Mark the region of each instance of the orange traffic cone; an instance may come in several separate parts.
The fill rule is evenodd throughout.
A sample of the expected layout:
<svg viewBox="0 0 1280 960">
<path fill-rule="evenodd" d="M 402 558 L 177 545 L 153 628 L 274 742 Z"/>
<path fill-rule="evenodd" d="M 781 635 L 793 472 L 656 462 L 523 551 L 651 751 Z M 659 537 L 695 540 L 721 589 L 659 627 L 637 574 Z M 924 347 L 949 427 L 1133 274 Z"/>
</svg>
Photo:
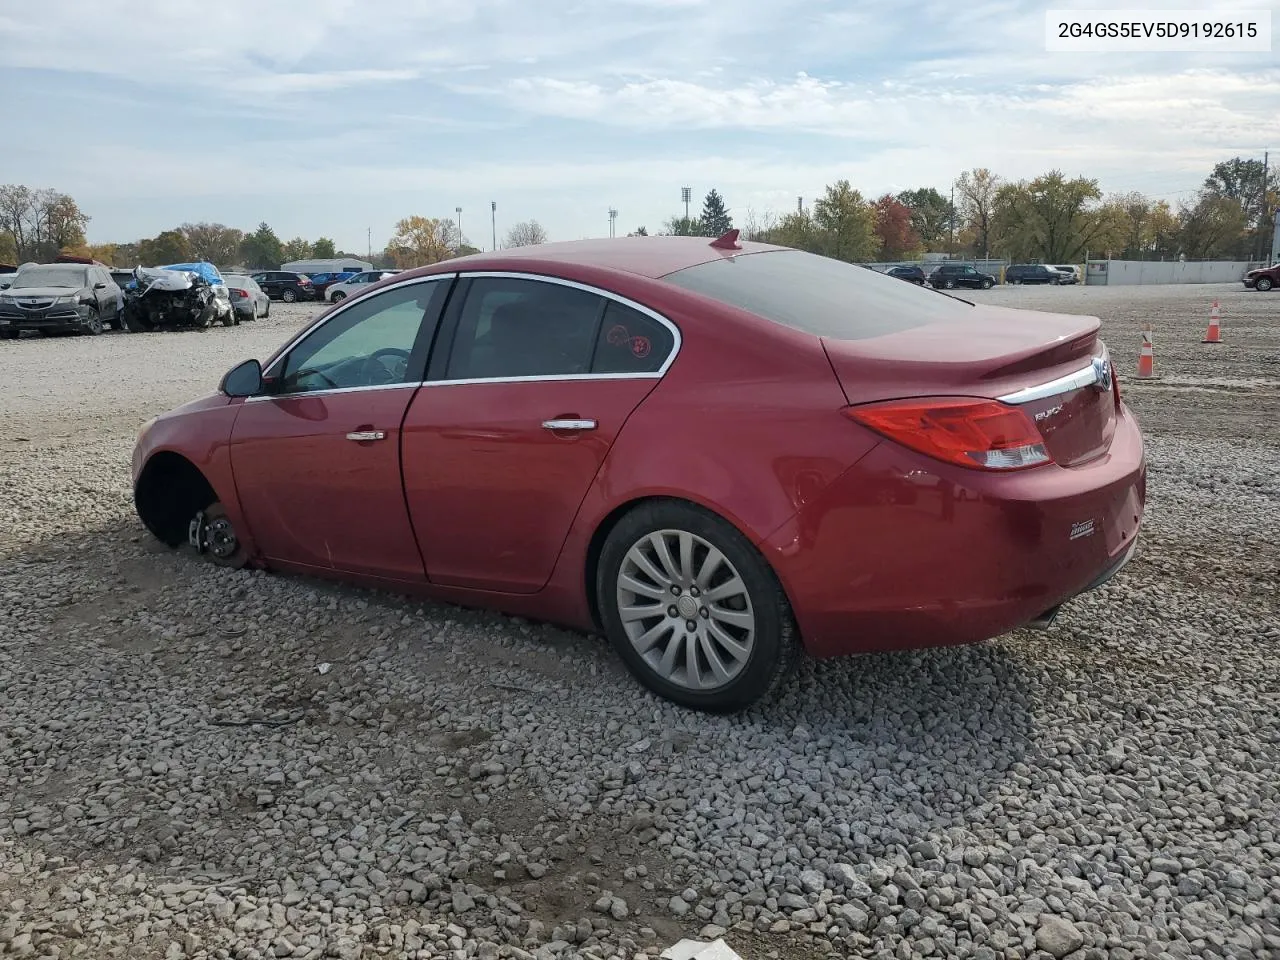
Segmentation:
<svg viewBox="0 0 1280 960">
<path fill-rule="evenodd" d="M 1138 364 L 1137 379 L 1149 379 L 1154 378 L 1154 351 L 1152 339 L 1152 330 L 1149 323 L 1142 330 L 1142 342 Z"/>
<path fill-rule="evenodd" d="M 1220 330 L 1220 315 L 1219 302 L 1214 300 L 1212 306 L 1209 326 L 1202 343 L 1221 343 Z"/>
</svg>

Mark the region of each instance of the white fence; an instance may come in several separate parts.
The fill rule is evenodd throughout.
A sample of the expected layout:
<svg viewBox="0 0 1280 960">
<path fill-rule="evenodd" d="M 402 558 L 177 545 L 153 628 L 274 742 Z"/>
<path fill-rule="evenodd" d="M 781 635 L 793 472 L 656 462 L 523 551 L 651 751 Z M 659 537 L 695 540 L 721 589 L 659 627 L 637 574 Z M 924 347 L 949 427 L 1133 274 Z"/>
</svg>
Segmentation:
<svg viewBox="0 0 1280 960">
<path fill-rule="evenodd" d="M 1242 261 L 1152 261 L 1090 260 L 1087 264 L 1085 283 L 1091 285 L 1187 284 L 1194 283 L 1218 283 L 1239 282 L 1247 270 L 1259 265 Z"/>
</svg>

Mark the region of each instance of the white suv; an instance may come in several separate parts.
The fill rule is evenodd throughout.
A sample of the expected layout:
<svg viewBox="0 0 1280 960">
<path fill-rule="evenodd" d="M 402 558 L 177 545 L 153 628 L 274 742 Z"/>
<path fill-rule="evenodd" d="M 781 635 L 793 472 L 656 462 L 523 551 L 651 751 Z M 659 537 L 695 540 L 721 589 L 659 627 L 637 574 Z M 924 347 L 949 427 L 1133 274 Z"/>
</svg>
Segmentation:
<svg viewBox="0 0 1280 960">
<path fill-rule="evenodd" d="M 1080 275 L 1078 266 L 1074 265 L 1051 265 L 1051 268 L 1066 275 L 1062 283 L 1067 284 L 1080 283 Z"/>
<path fill-rule="evenodd" d="M 325 299 L 330 302 L 338 302 L 353 294 L 361 291 L 364 287 L 400 272 L 399 270 L 375 270 L 362 272 L 347 280 L 330 286 L 325 292 Z"/>
</svg>

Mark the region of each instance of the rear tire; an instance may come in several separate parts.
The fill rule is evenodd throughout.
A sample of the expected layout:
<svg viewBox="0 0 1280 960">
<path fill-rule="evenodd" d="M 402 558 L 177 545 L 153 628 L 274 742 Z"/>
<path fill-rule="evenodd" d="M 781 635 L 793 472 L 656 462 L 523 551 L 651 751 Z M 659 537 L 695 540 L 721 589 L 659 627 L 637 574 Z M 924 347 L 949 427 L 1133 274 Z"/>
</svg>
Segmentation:
<svg viewBox="0 0 1280 960">
<path fill-rule="evenodd" d="M 609 533 L 595 571 L 601 618 L 608 638 L 631 673 L 652 692 L 683 707 L 713 713 L 737 712 L 771 696 L 799 660 L 799 644 L 789 603 L 772 569 L 742 533 L 719 517 L 684 501 L 664 500 L 642 504 L 623 517 Z M 623 620 L 621 609 L 651 608 L 655 614 Z M 668 545 L 667 565 L 657 547 L 660 542 Z"/>
<path fill-rule="evenodd" d="M 297 293 L 291 288 L 287 288 L 282 292 L 281 297 L 282 301 L 286 303 L 293 303 L 297 301 L 298 297 Z"/>
<path fill-rule="evenodd" d="M 981 287 L 984 291 L 992 288 L 994 284 L 993 280 L 988 279 L 984 279 L 981 283 Z"/>
<path fill-rule="evenodd" d="M 956 281 L 952 279 L 947 279 L 944 283 L 945 289 L 955 289 L 956 285 Z"/>
<path fill-rule="evenodd" d="M 343 291 L 335 291 L 330 299 L 331 299 L 331 302 L 336 303 L 340 302 L 346 298 L 347 294 Z"/>
<path fill-rule="evenodd" d="M 1270 291 L 1273 287 L 1273 282 L 1268 278 L 1264 277 L 1258 279 L 1255 283 L 1255 289 L 1261 292 L 1265 292 Z"/>
</svg>

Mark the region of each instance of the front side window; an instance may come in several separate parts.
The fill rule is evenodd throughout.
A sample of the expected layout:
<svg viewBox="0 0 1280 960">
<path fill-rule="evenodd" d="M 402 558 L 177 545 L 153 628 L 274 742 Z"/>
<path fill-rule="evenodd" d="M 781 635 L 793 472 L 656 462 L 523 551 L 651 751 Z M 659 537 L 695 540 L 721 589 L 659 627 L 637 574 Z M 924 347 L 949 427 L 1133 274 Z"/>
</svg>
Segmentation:
<svg viewBox="0 0 1280 960">
<path fill-rule="evenodd" d="M 429 328 L 438 316 L 440 303 L 449 285 L 440 281 L 406 285 L 353 304 L 314 331 L 291 350 L 286 357 L 275 393 L 290 394 L 358 387 L 387 386 L 421 380 L 420 357 L 435 330 Z"/>
<path fill-rule="evenodd" d="M 560 284 L 513 278 L 478 278 L 472 282 L 461 312 L 445 375 L 446 379 L 500 379 L 521 377 L 582 375 L 591 372 L 591 363 L 605 300 L 598 295 Z"/>
</svg>

